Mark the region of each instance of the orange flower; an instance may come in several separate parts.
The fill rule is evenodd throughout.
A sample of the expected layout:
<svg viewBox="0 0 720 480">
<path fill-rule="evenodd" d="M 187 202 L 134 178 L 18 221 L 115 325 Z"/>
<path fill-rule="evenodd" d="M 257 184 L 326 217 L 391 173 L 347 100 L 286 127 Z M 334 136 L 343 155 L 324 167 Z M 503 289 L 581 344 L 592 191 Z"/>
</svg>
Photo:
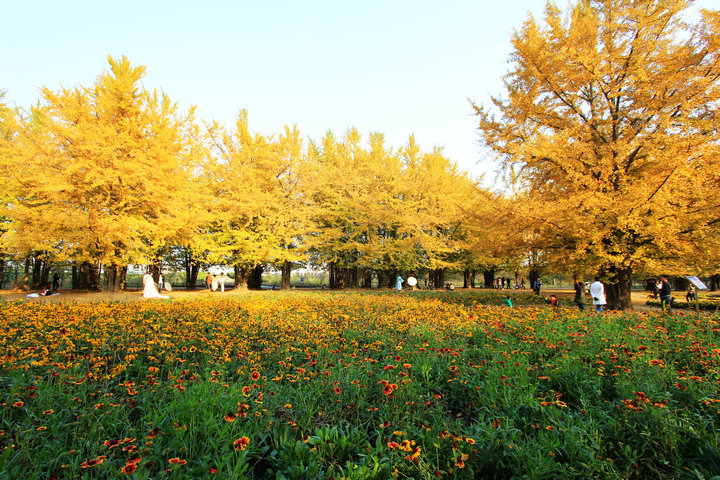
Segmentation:
<svg viewBox="0 0 720 480">
<path fill-rule="evenodd" d="M 240 417 L 245 417 L 247 416 L 247 412 L 250 408 L 248 404 L 242 403 L 238 403 L 237 416 Z"/>
<path fill-rule="evenodd" d="M 184 465 L 187 463 L 186 460 L 176 457 L 174 458 L 169 459 L 169 463 L 171 464 Z"/>
<path fill-rule="evenodd" d="M 129 463 L 122 467 L 121 472 L 128 475 L 133 473 L 137 468 L 137 464 L 135 463 Z"/>
<path fill-rule="evenodd" d="M 25 404 L 22 401 L 18 401 L 13 404 L 13 407 L 19 408 L 23 406 Z"/>
<path fill-rule="evenodd" d="M 403 440 L 399 446 L 400 449 L 405 451 L 408 452 L 412 451 L 412 446 L 414 445 L 414 441 L 404 440 Z"/>
<path fill-rule="evenodd" d="M 231 414 L 226 414 L 224 417 L 225 421 L 230 422 L 231 422 L 235 421 L 235 417 L 234 414 L 230 413 Z"/>
<path fill-rule="evenodd" d="M 100 456 L 96 458 L 82 463 L 80 468 L 90 468 L 98 465 L 103 463 L 107 457 L 105 456 Z"/>
<path fill-rule="evenodd" d="M 339 387 L 335 387 L 334 389 L 334 393 L 339 394 L 343 393 L 342 392 L 342 389 Z"/>
<path fill-rule="evenodd" d="M 236 442 L 232 443 L 234 444 L 236 450 L 245 450 L 249 443 L 249 439 L 246 435 L 234 441 Z"/>
<path fill-rule="evenodd" d="M 251 378 L 255 381 L 257 381 L 260 377 L 260 373 L 256 371 L 253 371 L 251 375 Z"/>
</svg>

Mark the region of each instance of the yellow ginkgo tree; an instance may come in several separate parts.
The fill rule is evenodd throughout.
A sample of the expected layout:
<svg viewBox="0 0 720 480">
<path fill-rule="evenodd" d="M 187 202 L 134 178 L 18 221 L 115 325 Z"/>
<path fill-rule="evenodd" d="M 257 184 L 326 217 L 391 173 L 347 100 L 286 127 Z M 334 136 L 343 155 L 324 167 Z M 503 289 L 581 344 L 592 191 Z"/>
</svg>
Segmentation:
<svg viewBox="0 0 720 480">
<path fill-rule="evenodd" d="M 18 249 L 41 249 L 49 251 L 57 258 L 104 265 L 107 290 L 121 289 L 125 267 L 130 263 L 146 263 L 152 260 L 159 249 L 190 229 L 197 216 L 192 210 L 192 193 L 193 111 L 179 115 L 177 107 L 166 95 L 148 91 L 140 84 L 146 68 L 131 66 L 127 58 L 116 59 L 108 57 L 110 70 L 102 73 L 91 87 L 42 89 L 42 102 L 32 110 L 24 125 L 22 155 L 18 164 L 9 170 L 14 196 L 8 213 L 12 220 L 11 243 Z"/>
<path fill-rule="evenodd" d="M 506 79 L 506 94 L 485 107 L 476 107 L 481 135 L 485 143 L 501 155 L 506 168 L 511 169 L 532 204 L 522 212 L 530 229 L 518 234 L 527 235 L 554 260 L 583 263 L 608 282 L 608 303 L 621 308 L 631 308 L 630 287 L 634 272 L 689 271 L 694 249 L 703 248 L 701 236 L 716 235 L 720 206 L 717 195 L 720 87 L 720 51 L 718 11 L 703 11 L 698 23 L 690 26 L 683 15 L 690 3 L 684 0 L 574 0 L 565 13 L 549 2 L 542 24 L 530 17 L 513 36 L 512 69 Z"/>
<path fill-rule="evenodd" d="M 301 239 L 303 230 L 307 225 L 301 191 L 300 172 L 303 160 L 302 141 L 296 128 L 286 127 L 283 133 L 275 137 L 251 133 L 246 112 L 241 110 L 233 130 L 228 131 L 215 124 L 209 133 L 212 140 L 211 154 L 212 158 L 201 181 L 211 215 L 195 240 L 195 249 L 205 252 L 207 262 L 234 267 L 236 288 L 246 288 L 252 269 L 272 264 L 282 272 L 282 286 L 289 287 L 290 271 L 293 263 L 304 259 Z"/>
</svg>

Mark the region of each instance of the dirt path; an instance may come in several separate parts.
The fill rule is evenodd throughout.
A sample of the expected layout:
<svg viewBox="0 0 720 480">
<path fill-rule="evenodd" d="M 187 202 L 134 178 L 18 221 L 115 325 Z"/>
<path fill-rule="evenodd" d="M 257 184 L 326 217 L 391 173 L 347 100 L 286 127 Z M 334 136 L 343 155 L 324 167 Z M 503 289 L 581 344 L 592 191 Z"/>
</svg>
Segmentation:
<svg viewBox="0 0 720 480">
<path fill-rule="evenodd" d="M 110 293 L 104 292 L 81 292 L 66 290 L 60 290 L 60 294 L 47 297 L 27 297 L 27 292 L 16 290 L 0 290 L 0 299 L 11 302 L 23 301 L 35 303 L 45 303 L 76 302 L 80 303 L 91 302 L 123 302 L 146 301 L 157 301 L 157 299 L 150 299 L 142 297 L 142 289 Z M 192 299 L 209 298 L 218 299 L 224 296 L 233 297 L 242 294 L 261 295 L 272 290 L 249 291 L 229 290 L 225 292 L 212 292 L 206 289 L 192 290 L 181 289 L 162 293 L 173 299 Z M 574 291 L 570 289 L 545 289 L 541 292 L 545 297 L 555 293 L 561 301 L 561 306 L 571 306 L 574 295 Z M 633 308 L 638 311 L 652 311 L 657 309 L 653 307 L 648 307 L 645 303 L 648 298 L 647 292 L 641 291 L 632 291 Z M 509 291 L 511 295 L 522 291 Z M 464 289 L 457 289 L 457 291 L 464 291 Z"/>
<path fill-rule="evenodd" d="M 154 301 L 158 299 L 143 298 L 141 289 L 110 293 L 106 292 L 82 292 L 67 290 L 60 290 L 58 295 L 54 295 L 47 297 L 27 297 L 28 292 L 16 290 L 0 291 L 0 298 L 5 301 L 15 302 L 16 301 L 23 301 L 36 303 L 87 302 L 123 302 L 146 301 Z M 222 296 L 234 296 L 239 295 L 240 291 L 229 290 L 225 292 L 212 292 L 205 289 L 192 291 L 188 290 L 176 290 L 162 293 L 173 299 L 183 299 L 208 297 L 219 298 Z"/>
</svg>

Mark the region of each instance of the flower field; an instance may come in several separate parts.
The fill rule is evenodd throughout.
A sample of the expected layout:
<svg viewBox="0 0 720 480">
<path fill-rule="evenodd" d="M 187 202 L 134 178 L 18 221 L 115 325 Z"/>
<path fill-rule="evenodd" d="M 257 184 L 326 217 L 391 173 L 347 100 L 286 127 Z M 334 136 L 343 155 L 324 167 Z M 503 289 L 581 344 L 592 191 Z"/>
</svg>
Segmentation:
<svg viewBox="0 0 720 480">
<path fill-rule="evenodd" d="M 718 317 L 651 314 L 609 314 L 600 318 L 572 310 L 533 306 L 532 295 L 514 295 L 515 309 L 500 308 L 501 296 L 492 293 L 458 292 L 387 293 L 267 292 L 234 299 L 123 303 L 0 304 L 0 478 L 137 478 L 353 478 L 711 478 L 720 471 L 720 325 Z"/>
</svg>

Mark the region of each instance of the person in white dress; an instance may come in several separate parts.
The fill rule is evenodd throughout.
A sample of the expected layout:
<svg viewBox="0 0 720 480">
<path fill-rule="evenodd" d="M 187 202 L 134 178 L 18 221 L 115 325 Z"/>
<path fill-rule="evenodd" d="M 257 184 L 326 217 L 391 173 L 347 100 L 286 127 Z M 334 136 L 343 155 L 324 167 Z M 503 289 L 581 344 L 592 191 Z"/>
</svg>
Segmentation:
<svg viewBox="0 0 720 480">
<path fill-rule="evenodd" d="M 152 275 L 148 271 L 143 277 L 143 284 L 144 288 L 143 293 L 143 297 L 148 298 L 169 298 L 169 296 L 164 296 L 159 294 L 155 285 Z"/>
<path fill-rule="evenodd" d="M 212 275 L 212 279 L 211 286 L 213 292 L 217 291 L 218 287 L 218 280 L 216 275 Z"/>
<path fill-rule="evenodd" d="M 599 277 L 595 277 L 595 281 L 590 286 L 590 295 L 592 296 L 593 302 L 595 306 L 598 313 L 603 313 L 603 308 L 606 304 L 605 291 L 603 283 L 599 281 Z"/>
</svg>

